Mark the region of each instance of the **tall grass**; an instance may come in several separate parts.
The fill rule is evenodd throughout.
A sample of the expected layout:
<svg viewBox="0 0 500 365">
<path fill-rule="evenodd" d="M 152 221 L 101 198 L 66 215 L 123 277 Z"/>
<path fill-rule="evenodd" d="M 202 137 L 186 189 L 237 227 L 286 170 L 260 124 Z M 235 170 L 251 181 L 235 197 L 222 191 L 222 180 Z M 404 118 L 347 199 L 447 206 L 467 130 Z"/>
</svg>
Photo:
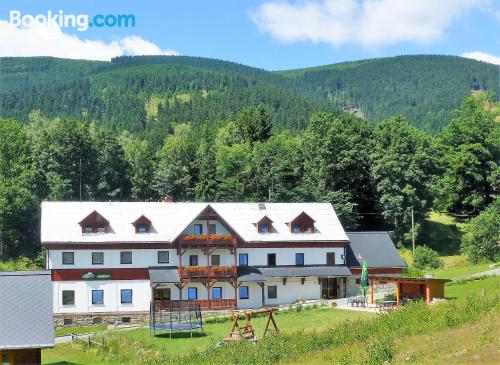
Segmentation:
<svg viewBox="0 0 500 365">
<path fill-rule="evenodd" d="M 431 308 L 422 302 L 412 303 L 387 315 L 383 314 L 369 321 L 347 321 L 338 327 L 323 331 L 302 331 L 269 336 L 261 340 L 255 345 L 247 341 L 226 344 L 222 342 L 214 343 L 207 349 L 202 351 L 193 349 L 191 353 L 180 355 L 175 355 L 160 351 L 154 348 L 126 338 L 110 338 L 104 346 L 86 350 L 94 352 L 104 360 L 125 363 L 164 364 L 254 364 L 271 364 L 279 362 L 287 362 L 300 357 L 307 353 L 348 345 L 366 347 L 370 364 L 377 364 L 391 361 L 394 356 L 393 340 L 400 337 L 433 332 L 474 321 L 493 308 L 499 306 L 499 296 L 493 297 L 469 297 L 462 303 L 449 302 L 435 305 Z M 348 356 L 341 361 L 346 364 L 352 363 Z"/>
</svg>

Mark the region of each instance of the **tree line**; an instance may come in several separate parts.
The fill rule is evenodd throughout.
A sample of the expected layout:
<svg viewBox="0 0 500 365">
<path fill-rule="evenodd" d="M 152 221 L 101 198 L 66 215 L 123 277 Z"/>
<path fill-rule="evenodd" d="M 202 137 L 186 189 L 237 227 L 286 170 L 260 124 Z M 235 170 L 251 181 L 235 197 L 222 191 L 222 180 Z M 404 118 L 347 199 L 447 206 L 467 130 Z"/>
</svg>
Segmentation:
<svg viewBox="0 0 500 365">
<path fill-rule="evenodd" d="M 30 113 L 28 124 L 5 118 L 0 123 L 0 257 L 7 258 L 36 251 L 39 243 L 39 205 L 41 200 L 83 200 L 158 201 L 168 194 L 178 201 L 319 201 L 332 203 L 347 230 L 388 229 L 398 245 L 408 245 L 411 240 L 411 216 L 414 211 L 417 238 L 421 223 L 431 209 L 467 216 L 477 216 L 491 205 L 500 184 L 500 127 L 491 108 L 493 99 L 485 94 L 466 98 L 452 121 L 440 134 L 433 136 L 411 125 L 404 117 L 394 116 L 376 125 L 348 114 L 314 113 L 303 131 L 276 131 L 273 127 L 273 109 L 264 104 L 244 108 L 237 114 L 220 123 L 180 123 L 172 125 L 172 130 L 158 147 L 138 135 L 125 131 L 119 134 L 96 123 L 64 118 L 46 118 L 39 112 Z"/>
</svg>

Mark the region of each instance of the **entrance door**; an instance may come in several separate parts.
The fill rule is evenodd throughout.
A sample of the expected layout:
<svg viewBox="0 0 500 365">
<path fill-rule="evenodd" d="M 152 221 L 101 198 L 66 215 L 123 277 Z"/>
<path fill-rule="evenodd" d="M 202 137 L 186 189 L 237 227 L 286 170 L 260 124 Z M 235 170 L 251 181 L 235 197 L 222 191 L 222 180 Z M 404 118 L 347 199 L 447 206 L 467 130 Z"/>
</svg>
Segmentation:
<svg viewBox="0 0 500 365">
<path fill-rule="evenodd" d="M 337 279 L 335 278 L 322 278 L 320 279 L 321 291 L 321 297 L 325 299 L 336 299 L 337 297 Z"/>
</svg>

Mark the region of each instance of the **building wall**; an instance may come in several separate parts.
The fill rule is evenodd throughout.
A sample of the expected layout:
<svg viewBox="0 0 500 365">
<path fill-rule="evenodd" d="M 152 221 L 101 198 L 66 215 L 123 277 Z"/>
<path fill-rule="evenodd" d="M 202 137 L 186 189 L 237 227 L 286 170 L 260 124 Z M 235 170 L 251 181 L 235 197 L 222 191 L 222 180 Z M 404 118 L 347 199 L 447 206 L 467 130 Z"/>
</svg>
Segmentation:
<svg viewBox="0 0 500 365">
<path fill-rule="evenodd" d="M 41 348 L 36 348 L 34 349 L 30 349 L 8 350 L 0 350 L 0 360 L 3 365 L 6 360 L 6 364 L 21 365 L 37 365 L 41 363 Z"/>
<path fill-rule="evenodd" d="M 53 303 L 54 313 L 83 313 L 104 312 L 121 311 L 125 312 L 142 311 L 149 311 L 151 292 L 149 280 L 95 280 L 93 281 L 53 281 Z M 75 290 L 75 305 L 62 305 L 62 294 L 63 290 Z M 124 304 L 120 303 L 120 289 L 132 289 L 132 304 Z M 92 304 L 92 290 L 104 290 L 104 304 Z"/>
<path fill-rule="evenodd" d="M 237 305 L 238 309 L 257 308 L 262 306 L 262 288 L 256 283 L 251 282 L 247 283 L 241 283 L 241 286 L 248 286 L 249 290 L 249 299 L 239 299 L 239 292 L 238 295 Z"/>
<path fill-rule="evenodd" d="M 265 284 L 265 291 L 266 305 L 275 305 L 296 303 L 300 298 L 306 300 L 315 300 L 320 299 L 321 295 L 320 288 L 317 277 L 307 277 L 303 285 L 300 278 L 287 278 L 286 284 L 283 284 L 283 278 L 268 278 Z M 268 299 L 268 286 L 277 286 L 277 298 L 273 299 Z"/>
<path fill-rule="evenodd" d="M 190 235 L 194 234 L 194 225 L 197 224 L 202 224 L 203 226 L 203 234 L 207 234 L 207 223 L 210 224 L 215 224 L 216 226 L 216 234 L 230 234 L 230 233 L 219 221 L 215 220 L 195 220 L 183 231 L 182 235 Z"/>
<path fill-rule="evenodd" d="M 48 269 L 53 269 L 106 268 L 146 268 L 150 266 L 178 266 L 178 256 L 175 249 L 168 249 L 164 250 L 150 249 L 115 250 L 99 250 L 50 250 L 48 256 Z M 132 264 L 120 264 L 120 251 L 132 251 Z M 74 252 L 74 265 L 62 265 L 62 252 Z M 92 265 L 92 252 L 104 252 L 104 264 L 96 265 Z M 158 263 L 158 251 L 169 251 L 169 263 Z"/>
<path fill-rule="evenodd" d="M 204 300 L 208 299 L 208 293 L 207 289 L 203 284 L 199 283 L 195 283 L 191 282 L 182 289 L 182 299 L 187 301 L 188 297 L 188 287 L 197 287 L 198 300 Z M 222 288 L 222 299 L 235 299 L 235 292 L 234 288 L 230 283 L 226 282 L 218 282 L 212 286 Z"/>
<path fill-rule="evenodd" d="M 295 248 L 291 247 L 289 248 L 239 248 L 237 251 L 238 254 L 244 253 L 248 253 L 248 266 L 267 266 L 267 255 L 270 253 L 276 253 L 276 265 L 295 265 L 295 253 L 304 253 L 304 265 L 324 265 L 327 263 L 326 254 L 329 252 L 335 252 L 335 258 L 336 264 L 344 264 L 345 262 L 344 247 L 312 248 Z"/>
</svg>

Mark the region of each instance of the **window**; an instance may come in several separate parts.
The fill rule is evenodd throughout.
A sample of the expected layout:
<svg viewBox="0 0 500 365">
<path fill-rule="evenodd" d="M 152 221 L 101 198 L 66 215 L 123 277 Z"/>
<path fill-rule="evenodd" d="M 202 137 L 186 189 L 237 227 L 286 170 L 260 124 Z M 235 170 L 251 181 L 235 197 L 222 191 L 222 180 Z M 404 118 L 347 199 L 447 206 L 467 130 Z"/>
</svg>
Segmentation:
<svg viewBox="0 0 500 365">
<path fill-rule="evenodd" d="M 62 264 L 67 265 L 73 265 L 74 263 L 74 252 L 62 252 Z"/>
<path fill-rule="evenodd" d="M 137 231 L 135 232 L 140 233 L 147 233 L 148 231 L 148 225 L 144 223 L 137 225 Z"/>
<path fill-rule="evenodd" d="M 361 284 L 361 279 L 360 278 L 356 278 L 355 281 L 356 284 L 359 285 Z"/>
<path fill-rule="evenodd" d="M 222 287 L 213 287 L 212 290 L 212 299 L 222 299 Z"/>
<path fill-rule="evenodd" d="M 100 265 L 104 264 L 104 253 L 102 252 L 92 252 L 92 264 L 95 265 Z"/>
<path fill-rule="evenodd" d="M 249 299 L 249 287 L 247 286 L 240 286 L 239 289 L 239 298 L 242 299 Z"/>
<path fill-rule="evenodd" d="M 195 287 L 189 287 L 188 290 L 188 300 L 196 300 L 198 298 L 197 293 L 197 288 Z"/>
<path fill-rule="evenodd" d="M 159 264 L 164 263 L 169 263 L 169 251 L 158 251 L 158 262 Z"/>
<path fill-rule="evenodd" d="M 271 253 L 267 255 L 267 265 L 270 266 L 276 266 L 276 255 L 275 253 Z"/>
<path fill-rule="evenodd" d="M 120 263 L 123 264 L 132 264 L 132 252 L 130 251 L 121 251 L 120 254 Z"/>
<path fill-rule="evenodd" d="M 171 298 L 171 289 L 169 288 L 157 288 L 155 291 L 155 295 L 154 295 L 156 300 L 170 300 Z"/>
<path fill-rule="evenodd" d="M 304 253 L 296 253 L 295 256 L 295 264 L 298 266 L 303 266 L 304 264 Z"/>
<path fill-rule="evenodd" d="M 131 322 L 131 317 L 122 317 L 121 320 L 121 322 L 125 324 L 126 322 L 127 324 Z"/>
<path fill-rule="evenodd" d="M 269 233 L 269 225 L 266 223 L 264 223 L 260 225 L 260 233 Z"/>
<path fill-rule="evenodd" d="M 75 303 L 75 291 L 73 290 L 63 290 L 62 293 L 62 304 L 65 305 L 74 305 Z"/>
<path fill-rule="evenodd" d="M 124 304 L 131 304 L 132 302 L 132 289 L 121 289 L 121 303 Z"/>
<path fill-rule="evenodd" d="M 63 324 L 64 326 L 68 326 L 73 324 L 73 319 L 69 318 L 64 318 L 63 320 Z"/>
<path fill-rule="evenodd" d="M 98 227 L 97 226 L 96 231 L 98 234 L 102 234 L 105 233 L 105 228 L 103 227 Z"/>
<path fill-rule="evenodd" d="M 195 235 L 199 235 L 203 234 L 203 225 L 201 224 L 194 224 L 194 233 Z"/>
<path fill-rule="evenodd" d="M 189 258 L 189 266 L 198 266 L 198 255 L 190 255 Z"/>
<path fill-rule="evenodd" d="M 333 252 L 329 252 L 326 254 L 327 264 L 328 265 L 335 265 L 335 253 Z"/>
<path fill-rule="evenodd" d="M 301 228 L 300 224 L 294 224 L 293 227 L 293 233 L 299 233 L 301 232 Z"/>
<path fill-rule="evenodd" d="M 238 263 L 239 261 L 239 266 L 248 266 L 248 254 L 246 254 L 240 253 Z"/>
<path fill-rule="evenodd" d="M 220 265 L 220 255 L 211 255 L 211 264 L 212 266 L 216 266 Z"/>
<path fill-rule="evenodd" d="M 93 232 L 93 228 L 91 227 L 85 227 L 84 229 L 84 233 L 87 234 L 92 234 Z"/>
<path fill-rule="evenodd" d="M 104 295 L 104 291 L 102 290 L 92 290 L 92 304 L 103 304 L 104 302 L 104 298 L 103 300 Z"/>
<path fill-rule="evenodd" d="M 268 286 L 268 299 L 276 299 L 277 297 L 277 286 Z"/>
<path fill-rule="evenodd" d="M 208 224 L 208 233 L 211 234 L 216 234 L 216 224 Z"/>
</svg>

